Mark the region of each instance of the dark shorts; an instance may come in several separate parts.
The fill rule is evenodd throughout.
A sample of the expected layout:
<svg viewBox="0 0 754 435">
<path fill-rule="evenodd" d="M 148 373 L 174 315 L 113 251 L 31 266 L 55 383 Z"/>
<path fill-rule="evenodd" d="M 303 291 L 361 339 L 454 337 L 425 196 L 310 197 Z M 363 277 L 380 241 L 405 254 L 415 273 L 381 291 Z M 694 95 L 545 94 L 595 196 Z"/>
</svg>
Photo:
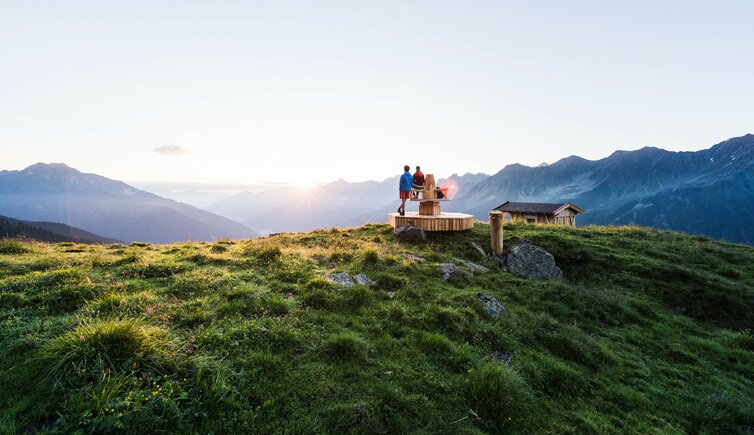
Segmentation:
<svg viewBox="0 0 754 435">
<path fill-rule="evenodd" d="M 399 198 L 402 199 L 410 199 L 410 191 L 399 190 Z"/>
</svg>

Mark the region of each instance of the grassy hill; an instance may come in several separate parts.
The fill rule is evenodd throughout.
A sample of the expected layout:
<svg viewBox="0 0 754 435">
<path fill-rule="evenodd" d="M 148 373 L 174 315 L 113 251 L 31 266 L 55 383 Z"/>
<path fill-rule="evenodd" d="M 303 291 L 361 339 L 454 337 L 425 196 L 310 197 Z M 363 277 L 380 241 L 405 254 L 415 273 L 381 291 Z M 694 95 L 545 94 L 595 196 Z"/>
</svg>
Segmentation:
<svg viewBox="0 0 754 435">
<path fill-rule="evenodd" d="M 641 228 L 590 227 L 581 229 L 506 225 L 506 238 L 527 238 L 551 252 L 567 278 L 563 281 L 533 281 L 499 271 L 470 244 L 489 245 L 487 226 L 481 225 L 465 233 L 431 235 L 427 243 L 399 243 L 386 225 L 281 235 L 256 240 L 174 244 L 88 245 L 0 241 L 0 432 L 211 431 L 216 433 L 329 432 L 431 432 L 435 433 L 564 432 L 687 432 L 732 433 L 750 431 L 754 424 L 754 248 Z M 444 282 L 437 265 L 456 257 L 492 268 L 490 273 L 459 273 Z M 340 287 L 319 276 L 335 271 L 367 274 L 377 286 Z M 479 291 L 493 296 L 508 309 L 499 320 L 487 316 L 476 295 Z M 493 351 L 511 356 L 508 364 L 491 357 Z"/>
<path fill-rule="evenodd" d="M 4 216 L 0 216 L 0 238 L 28 238 L 40 241 L 53 243 L 62 242 L 101 243 L 120 243 L 120 241 L 104 237 L 64 224 L 52 222 L 33 222 L 20 220 Z"/>
</svg>

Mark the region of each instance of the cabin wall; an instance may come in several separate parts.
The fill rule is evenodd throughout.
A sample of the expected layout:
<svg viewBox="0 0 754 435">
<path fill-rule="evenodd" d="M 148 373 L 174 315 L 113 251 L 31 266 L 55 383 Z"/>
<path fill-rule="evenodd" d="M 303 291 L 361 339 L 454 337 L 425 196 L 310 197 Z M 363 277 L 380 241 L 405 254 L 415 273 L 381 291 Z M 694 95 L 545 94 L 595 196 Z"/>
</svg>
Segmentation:
<svg viewBox="0 0 754 435">
<path fill-rule="evenodd" d="M 556 225 L 562 225 L 566 226 L 575 227 L 576 225 L 575 221 L 576 217 L 576 213 L 570 209 L 566 209 L 554 216 Z"/>
<path fill-rule="evenodd" d="M 538 224 L 548 224 L 575 227 L 576 225 L 575 221 L 576 213 L 569 209 L 567 209 L 557 215 L 551 214 L 520 213 L 516 212 L 504 212 L 510 216 L 510 221 L 515 222 L 526 222 Z M 531 218 L 535 221 L 530 222 Z"/>
</svg>

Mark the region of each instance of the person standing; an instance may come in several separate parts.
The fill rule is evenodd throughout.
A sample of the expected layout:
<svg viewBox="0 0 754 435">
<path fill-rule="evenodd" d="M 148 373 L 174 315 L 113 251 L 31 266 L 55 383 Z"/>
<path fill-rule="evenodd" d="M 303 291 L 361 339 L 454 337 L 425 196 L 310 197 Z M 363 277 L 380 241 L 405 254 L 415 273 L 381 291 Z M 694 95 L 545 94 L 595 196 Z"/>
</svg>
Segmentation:
<svg viewBox="0 0 754 435">
<path fill-rule="evenodd" d="M 399 185 L 399 197 L 401 200 L 401 204 L 398 209 L 398 213 L 402 216 L 406 215 L 405 214 L 405 202 L 410 198 L 410 194 L 413 184 L 413 177 L 410 172 L 410 168 L 407 164 L 404 167 L 404 172 L 400 178 Z"/>
</svg>

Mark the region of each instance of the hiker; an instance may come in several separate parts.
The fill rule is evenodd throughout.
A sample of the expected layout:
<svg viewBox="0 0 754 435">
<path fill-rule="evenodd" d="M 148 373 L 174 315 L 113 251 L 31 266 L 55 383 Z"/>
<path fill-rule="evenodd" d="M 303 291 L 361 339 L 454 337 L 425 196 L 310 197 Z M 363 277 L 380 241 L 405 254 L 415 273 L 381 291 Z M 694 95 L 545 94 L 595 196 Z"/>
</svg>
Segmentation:
<svg viewBox="0 0 754 435">
<path fill-rule="evenodd" d="M 420 171 L 420 166 L 416 166 L 416 171 L 413 175 L 412 184 L 413 182 L 413 189 L 423 190 L 424 186 L 424 180 L 425 182 L 424 174 Z M 418 197 L 418 192 L 414 190 L 413 194 L 415 198 Z"/>
<path fill-rule="evenodd" d="M 413 178 L 410 172 L 410 168 L 407 164 L 404 167 L 404 172 L 400 178 L 399 187 L 399 196 L 401 200 L 401 204 L 397 211 L 401 216 L 405 216 L 405 202 L 410 198 L 410 194 L 413 184 Z"/>
</svg>

